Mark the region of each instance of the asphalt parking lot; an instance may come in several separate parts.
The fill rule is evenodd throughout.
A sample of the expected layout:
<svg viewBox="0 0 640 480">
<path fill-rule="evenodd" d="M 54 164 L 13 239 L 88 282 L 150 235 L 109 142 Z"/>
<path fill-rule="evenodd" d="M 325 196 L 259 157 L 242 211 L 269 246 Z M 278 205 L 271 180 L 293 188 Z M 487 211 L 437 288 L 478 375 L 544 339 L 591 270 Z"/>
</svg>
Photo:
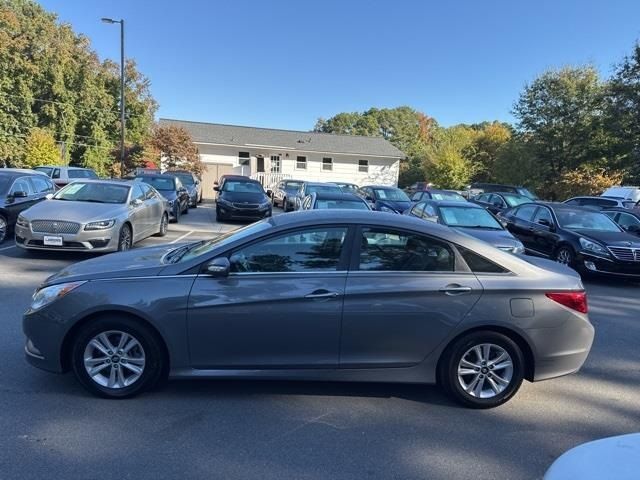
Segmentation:
<svg viewBox="0 0 640 480">
<path fill-rule="evenodd" d="M 7 241 L 0 245 L 0 479 L 218 478 L 269 479 L 498 479 L 537 479 L 560 453 L 578 444 L 601 437 L 640 431 L 640 283 L 594 279 L 587 282 L 592 322 L 596 328 L 596 341 L 585 367 L 579 374 L 536 384 L 525 383 L 517 398 L 498 409 L 476 412 L 455 406 L 435 387 L 404 385 L 223 381 L 186 381 L 169 383 L 164 389 L 123 401 L 103 400 L 88 396 L 71 375 L 59 376 L 35 370 L 24 361 L 21 317 L 37 284 L 67 264 L 91 257 L 87 254 L 26 252 Z M 137 246 L 202 239 L 236 228 L 241 224 L 216 224 L 212 205 L 204 205 L 170 226 L 168 237 L 147 239 Z"/>
</svg>

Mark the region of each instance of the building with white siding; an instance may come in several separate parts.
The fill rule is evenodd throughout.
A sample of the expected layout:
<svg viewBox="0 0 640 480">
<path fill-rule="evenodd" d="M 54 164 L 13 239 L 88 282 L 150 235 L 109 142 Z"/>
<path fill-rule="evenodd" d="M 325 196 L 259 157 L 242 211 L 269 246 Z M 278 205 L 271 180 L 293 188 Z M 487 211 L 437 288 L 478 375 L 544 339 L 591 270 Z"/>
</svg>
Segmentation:
<svg viewBox="0 0 640 480">
<path fill-rule="evenodd" d="M 370 184 L 397 185 L 400 161 L 406 155 L 382 137 L 367 137 L 249 127 L 165 119 L 160 119 L 160 124 L 183 127 L 189 132 L 198 148 L 201 159 L 206 166 L 203 181 L 205 197 L 213 197 L 213 184 L 223 174 L 240 174 L 261 180 L 267 189 L 282 178 L 293 178 L 302 180 L 327 182 L 338 181 L 354 183 L 358 185 Z"/>
</svg>

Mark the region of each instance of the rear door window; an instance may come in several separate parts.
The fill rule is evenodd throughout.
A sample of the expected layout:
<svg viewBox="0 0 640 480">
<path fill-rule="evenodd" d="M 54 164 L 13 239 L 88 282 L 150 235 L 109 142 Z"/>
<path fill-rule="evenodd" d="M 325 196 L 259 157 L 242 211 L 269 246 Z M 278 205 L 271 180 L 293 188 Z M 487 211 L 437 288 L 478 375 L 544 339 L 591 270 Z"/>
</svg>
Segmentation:
<svg viewBox="0 0 640 480">
<path fill-rule="evenodd" d="M 516 218 L 529 222 L 531 221 L 534 213 L 537 207 L 536 205 L 526 205 L 520 207 L 516 209 L 515 214 L 514 214 Z"/>
</svg>

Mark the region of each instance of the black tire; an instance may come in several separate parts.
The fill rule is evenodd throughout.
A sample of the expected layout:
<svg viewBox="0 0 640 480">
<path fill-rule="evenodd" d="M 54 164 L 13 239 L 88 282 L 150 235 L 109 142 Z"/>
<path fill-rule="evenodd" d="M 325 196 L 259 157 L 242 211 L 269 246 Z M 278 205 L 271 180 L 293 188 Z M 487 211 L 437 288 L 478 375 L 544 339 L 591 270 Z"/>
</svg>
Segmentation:
<svg viewBox="0 0 640 480">
<path fill-rule="evenodd" d="M 169 218 L 167 213 L 164 213 L 161 219 L 159 230 L 156 236 L 161 237 L 162 237 L 166 236 L 168 229 Z"/>
<path fill-rule="evenodd" d="M 181 214 L 180 209 L 177 207 L 174 212 L 174 218 L 173 223 L 179 223 L 179 219 Z"/>
<path fill-rule="evenodd" d="M 224 216 L 223 216 L 219 210 L 220 209 L 216 209 L 216 220 L 217 222 L 221 222 L 225 220 Z"/>
<path fill-rule="evenodd" d="M 112 399 L 122 399 L 132 397 L 152 388 L 164 379 L 168 371 L 168 360 L 161 340 L 153 330 L 141 321 L 115 315 L 108 315 L 92 320 L 81 328 L 73 340 L 71 355 L 71 362 L 74 373 L 80 384 L 91 393 L 100 397 Z M 103 377 L 96 380 L 90 376 L 85 365 L 85 354 L 90 342 L 104 332 L 107 339 L 116 343 L 120 337 L 118 333 L 124 333 L 138 342 L 138 346 L 134 346 L 130 351 L 132 356 L 138 356 L 142 351 L 144 360 L 141 374 L 128 385 L 119 379 L 117 374 L 122 372 L 125 379 L 131 380 L 136 374 L 126 366 L 126 353 L 120 353 L 116 350 L 112 350 L 113 355 L 98 353 L 106 358 L 113 359 L 98 373 Z M 111 371 L 113 372 L 117 382 L 114 388 L 107 385 L 102 385 L 99 380 L 110 382 Z M 129 365 L 134 365 L 133 360 Z"/>
<path fill-rule="evenodd" d="M 7 220 L 5 216 L 1 215 L 0 216 L 0 245 L 5 240 L 8 234 L 9 228 Z"/>
<path fill-rule="evenodd" d="M 185 204 L 185 207 L 183 211 L 182 210 L 182 214 L 187 215 L 189 212 L 189 203 L 188 200 Z"/>
<path fill-rule="evenodd" d="M 288 204 L 286 197 L 283 200 L 282 204 L 282 208 L 285 213 L 289 211 Z"/>
<path fill-rule="evenodd" d="M 198 207 L 198 202 L 197 199 L 195 203 L 194 201 L 194 204 L 189 208 L 194 208 L 194 209 Z"/>
<path fill-rule="evenodd" d="M 570 267 L 575 267 L 575 262 L 576 256 L 574 250 L 570 246 L 566 245 L 560 245 L 554 253 L 554 259 L 556 262 L 564 264 Z"/>
<path fill-rule="evenodd" d="M 121 228 L 119 234 L 118 247 L 118 251 L 125 251 L 130 250 L 133 245 L 133 235 L 131 227 L 129 224 L 124 224 Z"/>
<path fill-rule="evenodd" d="M 519 389 L 523 381 L 525 365 L 522 352 L 516 343 L 508 337 L 499 333 L 488 331 L 476 331 L 463 336 L 450 345 L 445 351 L 439 364 L 438 373 L 439 382 L 447 394 L 456 402 L 467 407 L 479 409 L 493 408 L 505 403 L 513 397 Z M 473 348 L 480 345 L 491 345 L 497 348 L 490 350 L 494 354 L 493 361 L 501 350 L 507 353 L 511 362 L 511 367 L 492 369 L 490 361 L 483 365 L 480 359 L 472 363 L 480 365 L 481 370 L 467 368 L 471 373 L 458 376 L 458 369 L 463 359 L 475 358 L 467 355 L 475 355 Z M 498 392 L 492 388 L 492 382 L 500 388 L 500 383 L 495 378 L 506 379 L 510 374 L 510 378 L 504 389 Z M 472 388 L 470 394 L 463 386 L 462 382 L 467 382 L 467 388 L 474 386 L 480 387 L 480 391 L 476 393 L 476 388 Z M 489 397 L 482 398 L 485 384 L 488 391 Z M 503 362 L 495 365 L 507 365 Z"/>
</svg>

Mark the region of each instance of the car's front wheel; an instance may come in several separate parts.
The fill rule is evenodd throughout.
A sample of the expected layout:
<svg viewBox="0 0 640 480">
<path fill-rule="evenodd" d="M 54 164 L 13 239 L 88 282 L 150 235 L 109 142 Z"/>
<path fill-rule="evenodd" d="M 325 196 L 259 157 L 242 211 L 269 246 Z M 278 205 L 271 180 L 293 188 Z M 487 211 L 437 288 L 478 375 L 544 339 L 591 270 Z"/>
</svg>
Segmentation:
<svg viewBox="0 0 640 480">
<path fill-rule="evenodd" d="M 157 236 L 162 237 L 166 236 L 168 229 L 168 225 L 169 221 L 167 212 L 166 214 L 165 212 L 162 216 L 159 229 Z"/>
<path fill-rule="evenodd" d="M 575 254 L 571 247 L 565 246 L 560 246 L 556 251 L 554 257 L 557 262 L 569 266 L 573 266 L 575 263 Z"/>
<path fill-rule="evenodd" d="M 457 402 L 470 408 L 491 408 L 501 405 L 514 396 L 520 387 L 524 377 L 524 358 L 521 350 L 515 342 L 503 334 L 489 331 L 476 331 L 461 337 L 448 347 L 439 365 L 439 380 L 446 393 Z"/>
<path fill-rule="evenodd" d="M 8 229 L 8 223 L 6 219 L 3 215 L 0 215 L 0 243 L 2 243 L 5 239 L 7 235 Z"/>
<path fill-rule="evenodd" d="M 166 361 L 161 342 L 151 329 L 141 322 L 115 316 L 105 316 L 94 320 L 83 326 L 75 337 L 71 354 L 72 365 L 76 378 L 89 392 L 104 398 L 124 398 L 131 397 L 151 388 L 157 384 L 165 374 Z"/>
<path fill-rule="evenodd" d="M 133 236 L 131 227 L 127 224 L 124 224 L 121 228 L 119 235 L 118 247 L 118 251 L 126 251 L 132 248 L 133 240 Z"/>
</svg>

